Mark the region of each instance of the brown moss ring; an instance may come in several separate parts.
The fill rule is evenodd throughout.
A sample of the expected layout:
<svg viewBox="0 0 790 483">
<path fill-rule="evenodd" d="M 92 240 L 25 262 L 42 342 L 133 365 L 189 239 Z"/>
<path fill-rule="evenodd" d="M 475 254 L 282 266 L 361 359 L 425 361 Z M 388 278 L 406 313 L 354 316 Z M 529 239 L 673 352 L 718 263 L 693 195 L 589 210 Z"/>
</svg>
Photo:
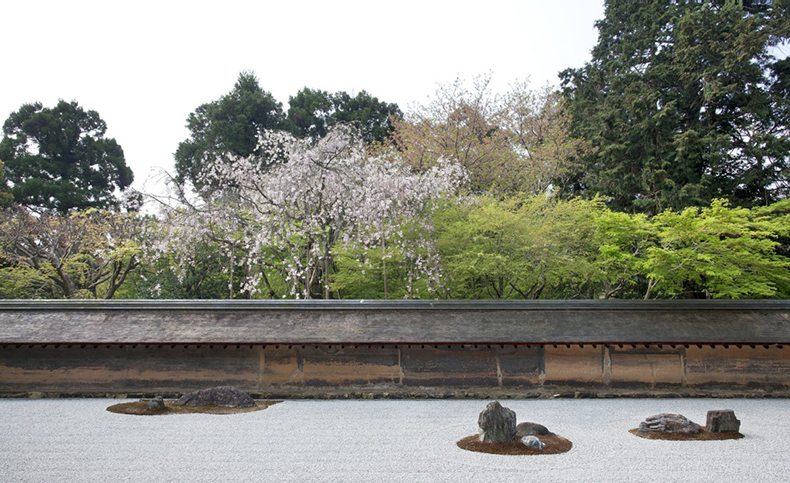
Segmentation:
<svg viewBox="0 0 790 483">
<path fill-rule="evenodd" d="M 745 436 L 738 432 L 710 432 L 702 430 L 698 433 L 664 432 L 639 432 L 637 427 L 628 431 L 641 438 L 655 440 L 682 441 L 709 441 L 732 440 L 740 439 Z"/>
<path fill-rule="evenodd" d="M 571 449 L 573 445 L 571 441 L 560 436 L 554 435 L 549 435 L 539 436 L 540 440 L 546 445 L 543 449 L 529 448 L 520 441 L 492 443 L 488 442 L 481 442 L 478 435 L 474 435 L 463 438 L 456 443 L 459 448 L 470 451 L 501 455 L 542 455 L 559 454 L 567 452 Z"/>
<path fill-rule="evenodd" d="M 138 415 L 145 416 L 183 414 L 234 414 L 250 412 L 262 410 L 281 401 L 256 401 L 256 405 L 248 408 L 239 408 L 209 405 L 205 406 L 192 407 L 186 406 L 174 406 L 169 402 L 165 402 L 165 408 L 160 410 L 148 410 L 148 401 L 136 401 L 138 402 L 121 403 L 113 405 L 107 408 L 107 411 L 120 414 Z"/>
</svg>

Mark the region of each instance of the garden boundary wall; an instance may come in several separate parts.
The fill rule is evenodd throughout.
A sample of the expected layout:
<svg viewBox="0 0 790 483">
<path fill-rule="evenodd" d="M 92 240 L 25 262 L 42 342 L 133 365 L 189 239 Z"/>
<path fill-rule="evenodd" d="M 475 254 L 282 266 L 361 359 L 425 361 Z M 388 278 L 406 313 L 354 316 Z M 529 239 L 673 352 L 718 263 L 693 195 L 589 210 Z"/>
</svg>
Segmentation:
<svg viewBox="0 0 790 483">
<path fill-rule="evenodd" d="M 790 300 L 733 301 L 185 301 L 68 301 L 0 301 L 0 396 L 132 396 L 172 395 L 216 385 L 232 385 L 259 397 L 412 397 L 707 396 L 788 397 L 790 388 Z"/>
</svg>

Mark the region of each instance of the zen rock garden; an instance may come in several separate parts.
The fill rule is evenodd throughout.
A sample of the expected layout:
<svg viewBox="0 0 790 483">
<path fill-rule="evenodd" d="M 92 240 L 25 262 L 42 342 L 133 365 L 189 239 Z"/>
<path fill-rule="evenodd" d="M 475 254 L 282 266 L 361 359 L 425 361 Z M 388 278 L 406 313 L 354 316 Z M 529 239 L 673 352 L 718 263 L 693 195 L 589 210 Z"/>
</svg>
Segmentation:
<svg viewBox="0 0 790 483">
<path fill-rule="evenodd" d="M 464 450 L 503 455 L 532 455 L 565 453 L 572 448 L 572 442 L 551 432 L 546 426 L 533 422 L 524 422 L 517 424 L 516 413 L 511 409 L 504 407 L 497 401 L 493 401 L 479 414 L 478 421 L 479 431 L 477 435 L 466 437 L 457 442 L 457 446 Z M 721 440 L 742 438 L 739 421 L 732 410 L 725 409 L 708 411 L 705 428 L 680 414 L 662 413 L 649 417 L 630 432 L 640 437 L 648 439 L 683 440 Z"/>
<path fill-rule="evenodd" d="M 640 423 L 638 428 L 630 431 L 640 437 L 650 439 L 679 440 L 713 440 L 738 439 L 744 437 L 740 432 L 740 422 L 732 410 L 712 410 L 707 413 L 705 428 L 683 416 L 679 414 L 663 413 L 652 416 Z"/>
<path fill-rule="evenodd" d="M 147 402 L 142 400 L 137 402 L 116 404 L 107 408 L 108 411 L 125 414 L 146 415 L 180 414 L 191 413 L 226 414 L 254 411 L 264 409 L 277 402 L 275 401 L 262 401 L 256 402 L 250 395 L 230 386 L 222 386 L 200 390 L 185 394 L 176 400 L 168 403 L 161 397 L 156 397 Z"/>
<path fill-rule="evenodd" d="M 573 447 L 572 442 L 552 432 L 544 425 L 534 422 L 517 422 L 516 413 L 511 409 L 504 407 L 497 401 L 492 401 L 478 414 L 478 434 L 466 437 L 457 442 L 457 446 L 464 450 L 503 455 L 542 455 L 565 453 Z M 256 401 L 249 395 L 231 386 L 221 386 L 188 393 L 173 401 L 167 402 L 161 397 L 155 397 L 147 401 L 116 404 L 106 409 L 111 412 L 138 415 L 154 415 L 191 413 L 230 414 L 264 409 L 280 401 Z M 646 439 L 681 440 L 714 440 L 739 439 L 744 436 L 740 433 L 740 422 L 731 409 L 708 411 L 705 428 L 680 414 L 662 413 L 646 418 L 631 433 Z"/>
<path fill-rule="evenodd" d="M 551 432 L 543 425 L 532 422 L 524 422 L 517 424 L 516 413 L 512 410 L 502 406 L 497 400 L 489 403 L 479 415 L 478 419 L 479 433 L 462 439 L 456 443 L 460 448 L 471 451 L 505 455 L 531 455 L 564 453 L 570 450 L 573 445 L 570 441 Z"/>
</svg>

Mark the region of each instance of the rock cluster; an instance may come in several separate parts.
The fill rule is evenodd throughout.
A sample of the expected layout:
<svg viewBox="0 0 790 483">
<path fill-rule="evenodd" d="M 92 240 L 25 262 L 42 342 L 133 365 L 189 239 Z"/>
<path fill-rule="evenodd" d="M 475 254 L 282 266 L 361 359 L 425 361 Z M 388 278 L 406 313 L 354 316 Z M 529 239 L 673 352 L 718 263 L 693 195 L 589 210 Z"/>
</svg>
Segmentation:
<svg viewBox="0 0 790 483">
<path fill-rule="evenodd" d="M 686 433 L 690 433 L 695 434 L 700 432 L 702 428 L 698 424 L 694 423 L 683 416 L 679 414 L 662 413 L 648 418 L 639 425 L 638 431 L 643 433 L 648 432 Z"/>
<path fill-rule="evenodd" d="M 231 386 L 223 386 L 192 392 L 184 395 L 180 398 L 172 403 L 174 406 L 187 406 L 194 407 L 211 405 L 238 408 L 244 408 L 256 406 L 253 398 L 247 394 Z"/>
<path fill-rule="evenodd" d="M 480 430 L 480 441 L 487 442 L 506 442 L 517 440 L 516 422 L 516 415 L 514 411 L 508 408 L 503 407 L 497 400 L 489 403 L 483 411 L 479 414 L 478 423 Z"/>
<path fill-rule="evenodd" d="M 489 403 L 479 415 L 478 421 L 479 429 L 479 441 L 487 443 L 510 442 L 519 442 L 530 448 L 543 450 L 547 444 L 540 440 L 536 435 L 547 436 L 556 436 L 543 425 L 531 422 L 524 422 L 517 425 L 515 412 L 508 408 L 503 407 L 497 400 Z"/>
<path fill-rule="evenodd" d="M 712 410 L 707 412 L 706 431 L 711 432 L 739 432 L 740 426 L 740 421 L 736 417 L 733 410 Z"/>
</svg>

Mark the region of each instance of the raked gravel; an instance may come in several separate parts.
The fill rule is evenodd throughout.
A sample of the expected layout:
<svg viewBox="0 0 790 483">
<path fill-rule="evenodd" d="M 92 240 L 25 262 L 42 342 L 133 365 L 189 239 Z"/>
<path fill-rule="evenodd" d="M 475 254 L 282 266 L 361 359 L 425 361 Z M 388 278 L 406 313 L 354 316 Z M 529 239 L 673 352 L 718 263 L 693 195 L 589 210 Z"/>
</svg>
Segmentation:
<svg viewBox="0 0 790 483">
<path fill-rule="evenodd" d="M 488 401 L 473 400 L 365 401 L 286 401 L 262 411 L 231 415 L 204 415 L 136 416 L 108 413 L 105 409 L 119 400 L 0 400 L 0 482 L 151 482 L 174 481 L 207 482 L 485 482 L 562 481 L 585 482 L 621 482 L 790 481 L 790 400 L 652 399 L 504 400 L 500 402 L 516 412 L 519 421 L 535 421 L 573 442 L 574 448 L 566 454 L 539 456 L 501 456 L 468 452 L 458 448 L 455 441 L 477 432 L 477 417 Z M 627 432 L 647 417 L 662 412 L 678 412 L 703 425 L 708 409 L 733 409 L 740 420 L 744 440 L 689 442 L 644 440 Z"/>
</svg>

